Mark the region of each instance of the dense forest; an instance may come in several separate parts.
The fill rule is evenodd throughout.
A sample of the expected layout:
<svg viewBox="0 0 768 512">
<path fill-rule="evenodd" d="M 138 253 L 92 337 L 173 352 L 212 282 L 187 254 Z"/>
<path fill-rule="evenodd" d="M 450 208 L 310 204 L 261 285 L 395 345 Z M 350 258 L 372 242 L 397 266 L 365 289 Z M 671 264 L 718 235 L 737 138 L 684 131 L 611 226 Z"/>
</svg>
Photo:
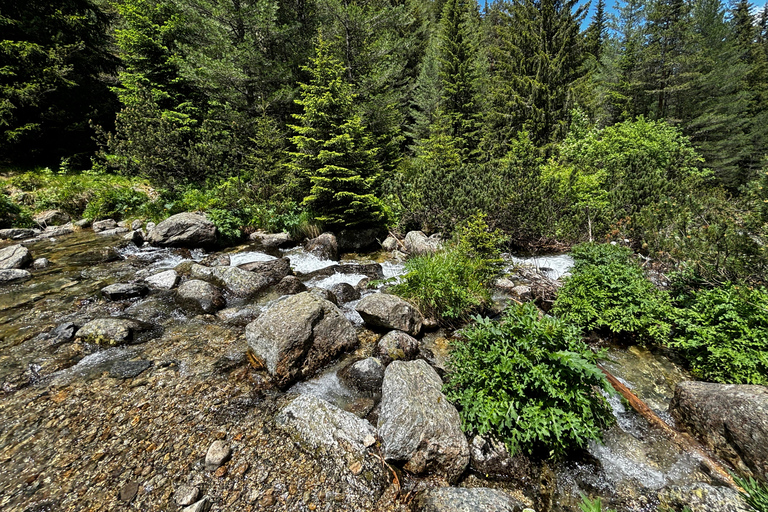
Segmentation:
<svg viewBox="0 0 768 512">
<path fill-rule="evenodd" d="M 38 169 L 11 184 L 22 190 L 53 184 L 59 176 L 87 171 L 81 189 L 114 177 L 87 214 L 93 217 L 132 212 L 154 217 L 186 209 L 205 210 L 232 239 L 249 228 L 303 230 L 380 227 L 450 233 L 459 221 L 479 211 L 518 248 L 539 249 L 588 240 L 627 240 L 636 249 L 674 263 L 696 254 L 696 264 L 712 276 L 762 280 L 766 258 L 768 102 L 768 9 L 757 10 L 745 0 L 726 7 L 720 0 L 627 0 L 618 3 L 615 15 L 599 0 L 590 20 L 587 7 L 572 0 L 521 0 L 480 5 L 463 0 L 412 1 L 408 0 L 67 0 L 56 2 L 3 0 L 0 4 L 0 127 L 0 157 L 8 170 Z M 58 190 L 34 206 L 85 207 Z M 5 224 L 24 210 L 3 194 Z"/>
</svg>

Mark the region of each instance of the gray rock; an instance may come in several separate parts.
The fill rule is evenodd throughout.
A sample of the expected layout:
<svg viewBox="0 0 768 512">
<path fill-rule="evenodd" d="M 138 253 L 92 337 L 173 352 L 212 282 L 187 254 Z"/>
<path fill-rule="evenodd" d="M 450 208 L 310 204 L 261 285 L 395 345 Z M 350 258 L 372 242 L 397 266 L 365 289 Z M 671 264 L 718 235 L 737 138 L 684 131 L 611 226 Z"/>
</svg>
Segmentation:
<svg viewBox="0 0 768 512">
<path fill-rule="evenodd" d="M 746 504 L 737 491 L 726 487 L 714 487 L 704 483 L 698 483 L 686 486 L 672 486 L 661 489 L 658 493 L 660 504 L 659 510 L 682 510 L 686 507 L 692 512 L 753 512 L 753 508 Z"/>
<path fill-rule="evenodd" d="M 213 442 L 207 451 L 205 459 L 205 465 L 207 470 L 215 470 L 230 459 L 232 450 L 224 441 L 218 440 Z"/>
<path fill-rule="evenodd" d="M 35 215 L 33 219 L 36 223 L 42 227 L 53 226 L 57 226 L 68 223 L 71 219 L 68 214 L 59 210 L 47 210 Z"/>
<path fill-rule="evenodd" d="M 381 244 L 382 248 L 386 251 L 391 252 L 397 249 L 399 245 L 399 243 L 397 239 L 390 235 Z"/>
<path fill-rule="evenodd" d="M 387 460 L 405 461 L 404 469 L 415 474 L 434 472 L 443 474 L 451 482 L 456 481 L 468 466 L 470 457 L 468 443 L 462 430 L 460 417 L 455 407 L 448 402 L 442 391 L 442 381 L 436 372 L 423 360 L 405 362 L 395 360 L 387 367 L 382 387 L 382 397 L 378 422 L 378 428 L 382 441 L 383 454 Z"/>
<path fill-rule="evenodd" d="M 486 488 L 468 488 L 447 487 L 443 488 L 433 488 L 421 494 L 417 501 L 417 509 L 422 512 L 520 512 L 527 508 L 525 504 L 501 490 Z"/>
<path fill-rule="evenodd" d="M 227 254 L 210 254 L 201 260 L 200 263 L 202 265 L 211 267 L 218 266 L 229 266 L 231 262 L 231 257 Z"/>
<path fill-rule="evenodd" d="M 534 299 L 531 288 L 529 286 L 521 285 L 513 287 L 511 291 L 513 296 L 517 297 L 522 301 L 529 301 Z"/>
<path fill-rule="evenodd" d="M 337 306 L 339 305 L 338 301 L 336 297 L 330 290 L 322 288 L 314 287 L 309 290 L 309 292 L 318 297 L 324 300 L 326 300 Z"/>
<path fill-rule="evenodd" d="M 130 343 L 136 340 L 138 334 L 151 330 L 153 326 L 133 319 L 110 317 L 96 319 L 89 321 L 78 330 L 75 336 L 82 339 L 87 342 L 93 343 L 104 346 L 115 346 Z"/>
<path fill-rule="evenodd" d="M 274 291 L 281 295 L 294 295 L 306 291 L 307 289 L 303 282 L 298 277 L 290 275 L 283 278 L 278 284 L 274 286 Z"/>
<path fill-rule="evenodd" d="M 83 218 L 75 222 L 74 221 L 74 225 L 80 228 L 87 228 L 91 226 L 92 224 L 91 220 Z"/>
<path fill-rule="evenodd" d="M 385 366 L 395 360 L 412 360 L 418 355 L 419 349 L 419 343 L 416 339 L 404 332 L 397 330 L 392 330 L 381 338 L 377 345 L 376 353 Z"/>
<path fill-rule="evenodd" d="M 422 231 L 411 231 L 406 234 L 403 244 L 407 253 L 412 256 L 433 253 L 437 252 L 442 246 L 439 238 L 435 236 L 431 237 L 427 237 Z"/>
<path fill-rule="evenodd" d="M 248 298 L 253 297 L 264 291 L 272 285 L 277 283 L 271 275 L 251 272 L 237 267 L 226 266 L 208 267 L 193 262 L 186 262 L 176 267 L 177 272 L 198 280 L 203 280 L 226 289 L 234 295 L 238 297 Z"/>
<path fill-rule="evenodd" d="M 32 267 L 37 270 L 48 268 L 51 264 L 51 263 L 48 259 L 43 257 L 44 258 L 39 258 L 34 260 L 32 264 Z"/>
<path fill-rule="evenodd" d="M 206 497 L 189 506 L 183 508 L 180 512 L 206 512 L 211 509 L 211 504 L 208 498 Z"/>
<path fill-rule="evenodd" d="M 254 241 L 265 247 L 276 248 L 285 248 L 295 244 L 289 233 L 281 233 L 269 234 L 262 231 L 256 231 L 249 236 L 250 240 Z"/>
<path fill-rule="evenodd" d="M 488 477 L 503 478 L 508 477 L 515 468 L 514 462 L 505 444 L 497 439 L 491 436 L 486 437 L 478 435 L 472 439 L 470 446 L 470 464 L 472 468 L 479 473 Z"/>
<path fill-rule="evenodd" d="M 305 251 L 314 255 L 323 260 L 338 260 L 338 246 L 336 238 L 332 233 L 324 233 L 319 236 L 306 242 L 304 246 Z"/>
<path fill-rule="evenodd" d="M 262 276 L 267 281 L 272 285 L 277 283 L 287 276 L 294 275 L 290 265 L 290 260 L 287 258 L 281 258 L 268 261 L 245 263 L 237 267 Z"/>
<path fill-rule="evenodd" d="M 192 279 L 181 284 L 176 291 L 176 297 L 178 302 L 185 308 L 189 309 L 194 312 L 212 314 L 225 307 L 226 302 L 220 289 L 208 282 L 196 279 Z"/>
<path fill-rule="evenodd" d="M 134 481 L 130 481 L 122 487 L 119 493 L 119 497 L 121 501 L 128 502 L 132 501 L 138 493 L 139 487 L 138 482 Z"/>
<path fill-rule="evenodd" d="M 145 281 L 150 287 L 158 289 L 167 290 L 175 288 L 179 284 L 180 276 L 173 270 L 167 270 L 146 278 Z"/>
<path fill-rule="evenodd" d="M 346 485 L 350 485 L 356 489 L 380 494 L 387 481 L 381 462 L 368 454 L 368 448 L 375 445 L 377 434 L 375 428 L 367 421 L 340 409 L 321 399 L 312 395 L 300 395 L 281 410 L 275 419 L 275 423 L 292 437 L 301 446 L 320 460 L 331 461 L 345 474 L 344 479 Z"/>
<path fill-rule="evenodd" d="M 122 259 L 118 252 L 112 247 L 105 247 L 101 248 L 90 249 L 76 255 L 72 258 L 72 262 L 81 265 L 90 265 L 104 263 L 121 260 Z"/>
<path fill-rule="evenodd" d="M 128 233 L 123 237 L 123 239 L 133 243 L 139 247 L 143 245 L 144 241 L 144 234 L 141 230 L 136 230 Z"/>
<path fill-rule="evenodd" d="M 0 270 L 15 269 L 22 268 L 32 262 L 32 257 L 29 250 L 25 247 L 21 245 L 13 245 L 0 249 Z"/>
<path fill-rule="evenodd" d="M 145 227 L 147 232 L 148 232 L 155 228 L 156 227 L 156 223 L 150 221 L 149 223 L 148 221 Z"/>
<path fill-rule="evenodd" d="M 75 230 L 73 224 L 69 223 L 58 226 L 50 226 L 44 229 L 44 230 L 41 234 L 41 236 L 50 238 L 63 236 L 69 234 L 73 233 Z"/>
<path fill-rule="evenodd" d="M 721 458 L 731 463 L 742 475 L 751 476 L 764 482 L 768 481 L 768 387 L 756 385 L 731 385 L 701 382 L 684 381 L 677 385 L 669 409 L 676 422 L 698 437 Z"/>
<path fill-rule="evenodd" d="M 142 283 L 118 283 L 104 287 L 101 291 L 102 295 L 108 300 L 113 301 L 118 301 L 145 296 L 148 292 L 148 287 Z"/>
<path fill-rule="evenodd" d="M 284 387 L 300 377 L 309 377 L 341 353 L 354 347 L 358 342 L 355 330 L 351 323 L 335 305 L 308 292 L 303 292 L 276 303 L 246 327 L 246 339 L 255 356 L 275 379 L 278 386 Z"/>
<path fill-rule="evenodd" d="M 36 231 L 32 229 L 22 228 L 10 228 L 8 229 L 0 229 L 0 239 L 21 240 L 34 237 L 39 231 Z"/>
<path fill-rule="evenodd" d="M 28 279 L 32 277 L 31 273 L 25 270 L 21 269 L 6 269 L 4 270 L 0 270 L 0 284 L 1 284 Z"/>
<path fill-rule="evenodd" d="M 58 325 L 47 333 L 47 337 L 49 346 L 55 346 L 65 342 L 71 341 L 75 336 L 78 329 L 77 325 L 71 322 L 65 322 Z"/>
<path fill-rule="evenodd" d="M 131 230 L 136 231 L 141 230 L 142 226 L 142 221 L 138 219 L 136 219 L 131 223 L 130 228 Z"/>
<path fill-rule="evenodd" d="M 332 286 L 330 290 L 334 295 L 336 297 L 339 304 L 342 304 L 356 300 L 360 298 L 360 292 L 354 287 L 348 283 L 341 282 L 343 283 L 338 283 Z"/>
<path fill-rule="evenodd" d="M 335 274 L 361 274 L 371 279 L 382 279 L 384 275 L 381 265 L 377 263 L 347 263 L 343 264 L 338 264 L 330 265 L 314 271 L 302 274 L 302 277 L 308 279 L 320 277 L 329 277 Z"/>
<path fill-rule="evenodd" d="M 147 239 L 150 244 L 161 246 L 201 247 L 214 245 L 216 241 L 217 230 L 214 224 L 202 215 L 186 212 L 172 216 L 155 226 L 149 232 Z"/>
<path fill-rule="evenodd" d="M 197 487 L 189 485 L 180 485 L 174 493 L 174 500 L 178 506 L 187 506 L 192 504 L 198 499 L 199 495 L 199 490 Z"/>
<path fill-rule="evenodd" d="M 117 228 L 118 226 L 115 220 L 111 219 L 106 219 L 102 220 L 96 221 L 92 223 L 92 228 L 95 233 L 99 233 L 105 231 L 111 230 Z"/>
<path fill-rule="evenodd" d="M 379 359 L 372 357 L 355 362 L 339 371 L 339 377 L 348 385 L 353 388 L 365 393 L 380 393 L 385 371 L 385 367 Z"/>
<path fill-rule="evenodd" d="M 152 366 L 152 362 L 144 360 L 138 360 L 134 361 L 116 361 L 111 367 L 109 371 L 109 377 L 120 379 L 127 379 L 136 377 L 148 369 Z"/>
<path fill-rule="evenodd" d="M 117 227 L 115 228 L 101 231 L 97 233 L 100 236 L 113 236 L 122 234 L 127 233 L 130 231 L 128 228 L 121 227 Z"/>
<path fill-rule="evenodd" d="M 355 308 L 367 325 L 400 330 L 414 336 L 418 335 L 422 326 L 423 318 L 420 312 L 413 306 L 404 300 L 396 296 L 383 293 L 375 293 L 363 297 Z"/>
<path fill-rule="evenodd" d="M 516 285 L 511 279 L 504 277 L 506 278 L 501 278 L 495 281 L 494 286 L 498 289 L 508 293 L 512 292 Z"/>
<path fill-rule="evenodd" d="M 244 308 L 239 307 L 235 308 L 227 308 L 222 310 L 217 313 L 217 317 L 222 321 L 228 324 L 236 326 L 243 327 L 255 320 L 256 320 L 261 313 L 261 310 L 257 308 L 246 307 Z"/>
<path fill-rule="evenodd" d="M 378 240 L 386 234 L 386 230 L 379 228 L 369 228 L 365 229 L 346 229 L 339 231 L 336 235 L 338 245 L 338 249 L 342 252 L 360 252 L 375 249 L 378 245 Z"/>
</svg>

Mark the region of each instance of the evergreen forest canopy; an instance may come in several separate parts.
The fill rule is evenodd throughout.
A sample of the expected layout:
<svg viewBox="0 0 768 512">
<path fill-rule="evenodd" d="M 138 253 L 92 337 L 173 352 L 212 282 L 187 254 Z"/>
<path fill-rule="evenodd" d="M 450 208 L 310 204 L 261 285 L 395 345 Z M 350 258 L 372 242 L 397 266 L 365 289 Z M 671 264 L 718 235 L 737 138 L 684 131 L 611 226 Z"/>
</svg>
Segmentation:
<svg viewBox="0 0 768 512">
<path fill-rule="evenodd" d="M 575 0 L 523 0 L 491 2 L 483 9 L 469 0 L 73 0 L 57 2 L 0 0 L 0 160 L 11 169 L 51 167 L 65 174 L 74 168 L 146 179 L 161 193 L 165 214 L 182 207 L 209 210 L 217 224 L 235 238 L 242 227 L 294 229 L 301 222 L 323 228 L 397 226 L 447 234 L 462 220 L 479 211 L 517 247 L 540 248 L 583 240 L 628 239 L 639 249 L 679 262 L 696 253 L 700 272 L 715 278 L 763 280 L 766 259 L 768 103 L 768 7 L 758 12 L 745 0 L 727 6 L 719 0 L 620 0 L 614 16 L 607 13 L 604 0 L 598 0 L 592 20 Z"/>
</svg>

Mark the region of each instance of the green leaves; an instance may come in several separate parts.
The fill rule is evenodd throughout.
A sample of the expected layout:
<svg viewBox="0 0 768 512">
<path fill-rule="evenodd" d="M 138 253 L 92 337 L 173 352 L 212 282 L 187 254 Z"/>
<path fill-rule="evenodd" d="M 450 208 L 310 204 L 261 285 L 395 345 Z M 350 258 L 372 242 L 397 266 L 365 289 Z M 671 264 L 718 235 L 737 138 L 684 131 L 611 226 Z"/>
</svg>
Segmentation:
<svg viewBox="0 0 768 512">
<path fill-rule="evenodd" d="M 510 307 L 500 323 L 476 316 L 474 324 L 462 330 L 463 338 L 455 343 L 451 355 L 449 378 L 445 388 L 448 398 L 456 403 L 459 408 L 465 430 L 483 434 L 491 433 L 505 442 L 511 453 L 543 450 L 558 457 L 574 447 L 584 447 L 590 439 L 600 439 L 602 429 L 612 422 L 613 416 L 605 399 L 596 389 L 610 390 L 610 385 L 595 364 L 601 355 L 593 353 L 581 340 L 580 329 L 552 317 L 539 317 L 539 311 L 532 303 Z"/>
<path fill-rule="evenodd" d="M 629 260 L 631 250 L 608 244 L 583 244 L 573 248 L 575 264 L 572 275 L 565 280 L 565 284 L 559 291 L 552 313 L 587 330 L 605 330 L 615 335 L 634 337 L 641 343 L 652 341 L 659 343 L 666 341 L 670 331 L 670 326 L 666 319 L 671 307 L 669 297 L 646 279 L 641 268 Z"/>
</svg>

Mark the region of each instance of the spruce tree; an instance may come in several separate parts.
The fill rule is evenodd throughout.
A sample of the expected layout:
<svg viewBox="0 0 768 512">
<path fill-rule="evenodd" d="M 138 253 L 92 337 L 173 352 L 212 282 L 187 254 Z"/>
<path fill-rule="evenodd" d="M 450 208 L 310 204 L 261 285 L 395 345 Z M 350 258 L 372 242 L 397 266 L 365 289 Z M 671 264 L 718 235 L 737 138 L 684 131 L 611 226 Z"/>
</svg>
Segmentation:
<svg viewBox="0 0 768 512">
<path fill-rule="evenodd" d="M 309 192 L 301 203 L 312 211 L 317 222 L 330 229 L 379 227 L 385 222 L 385 216 L 381 203 L 373 194 L 374 186 L 381 170 L 376 158 L 377 149 L 372 145 L 372 140 L 355 108 L 356 96 L 346 78 L 346 71 L 341 60 L 332 54 L 331 44 L 320 36 L 316 48 L 316 55 L 306 69 L 311 78 L 309 84 L 301 84 L 301 98 L 295 101 L 303 108 L 303 112 L 294 116 L 299 123 L 290 127 L 297 133 L 291 139 L 297 150 L 291 153 L 292 161 L 288 167 L 309 187 Z"/>
<path fill-rule="evenodd" d="M 599 61 L 602 55 L 603 47 L 605 43 L 608 20 L 607 14 L 605 11 L 605 0 L 598 0 L 595 13 L 590 24 L 586 30 L 585 39 L 585 51 L 591 54 Z"/>
</svg>

